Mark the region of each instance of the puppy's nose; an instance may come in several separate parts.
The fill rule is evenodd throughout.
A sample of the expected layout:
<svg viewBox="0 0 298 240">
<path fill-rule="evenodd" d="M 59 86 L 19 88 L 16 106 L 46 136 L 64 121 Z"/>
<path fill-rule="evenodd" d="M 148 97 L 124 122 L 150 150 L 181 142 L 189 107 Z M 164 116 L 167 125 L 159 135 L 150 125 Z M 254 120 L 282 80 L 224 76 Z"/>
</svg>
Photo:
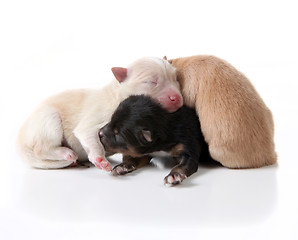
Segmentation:
<svg viewBox="0 0 298 240">
<path fill-rule="evenodd" d="M 177 100 L 177 96 L 171 96 L 169 97 L 172 102 L 178 101 Z"/>
<path fill-rule="evenodd" d="M 104 137 L 104 135 L 103 130 L 100 130 L 99 132 L 99 136 L 100 138 Z"/>
<path fill-rule="evenodd" d="M 169 96 L 169 100 L 170 100 L 172 104 L 179 106 L 181 103 L 181 97 L 180 96 L 176 94 L 173 94 Z"/>
</svg>

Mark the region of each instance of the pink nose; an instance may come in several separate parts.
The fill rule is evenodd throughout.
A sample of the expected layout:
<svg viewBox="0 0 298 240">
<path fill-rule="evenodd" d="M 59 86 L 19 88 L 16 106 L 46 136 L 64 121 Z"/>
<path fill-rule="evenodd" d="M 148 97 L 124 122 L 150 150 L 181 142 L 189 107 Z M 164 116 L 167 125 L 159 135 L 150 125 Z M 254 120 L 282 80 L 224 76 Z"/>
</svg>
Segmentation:
<svg viewBox="0 0 298 240">
<path fill-rule="evenodd" d="M 168 111 L 171 112 L 173 112 L 179 109 L 183 104 L 183 99 L 181 95 L 176 91 L 171 89 L 167 89 L 164 93 L 162 93 L 160 97 L 158 99 L 159 103 Z"/>
<path fill-rule="evenodd" d="M 169 95 L 169 98 L 172 104 L 175 104 L 179 105 L 181 101 L 180 96 L 176 94 L 171 94 L 173 95 Z"/>
<path fill-rule="evenodd" d="M 177 101 L 177 96 L 169 96 L 169 99 L 173 102 Z"/>
</svg>

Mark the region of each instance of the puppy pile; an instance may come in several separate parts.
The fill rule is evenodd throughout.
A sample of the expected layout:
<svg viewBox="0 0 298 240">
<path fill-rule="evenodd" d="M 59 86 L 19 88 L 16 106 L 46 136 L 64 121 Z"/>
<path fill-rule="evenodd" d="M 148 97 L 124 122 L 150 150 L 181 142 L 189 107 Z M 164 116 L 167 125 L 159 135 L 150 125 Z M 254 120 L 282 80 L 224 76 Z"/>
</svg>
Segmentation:
<svg viewBox="0 0 298 240">
<path fill-rule="evenodd" d="M 21 157 L 35 168 L 51 169 L 56 168 L 63 168 L 75 164 L 77 160 L 82 161 L 90 161 L 97 167 L 111 172 L 112 168 L 105 156 L 105 152 L 98 135 L 100 129 L 109 122 L 114 110 L 118 107 L 119 103 L 132 94 L 146 94 L 157 100 L 163 107 L 169 111 L 175 111 L 183 105 L 183 102 L 176 76 L 175 70 L 167 61 L 156 58 L 144 58 L 135 62 L 127 68 L 111 68 L 114 74 L 116 79 L 101 90 L 86 89 L 67 91 L 51 97 L 41 104 L 25 123 L 20 130 L 18 138 L 18 147 Z"/>
<path fill-rule="evenodd" d="M 274 134 L 274 127 L 272 114 L 247 78 L 227 62 L 212 56 L 195 56 L 171 60 L 155 58 L 143 58 L 133 63 L 127 68 L 111 68 L 116 79 L 100 90 L 86 89 L 67 91 L 51 97 L 42 103 L 25 122 L 19 133 L 17 144 L 21 157 L 33 167 L 45 169 L 62 168 L 76 165 L 77 162 L 89 161 L 100 169 L 111 171 L 112 167 L 106 157 L 118 152 L 123 154 L 123 163 L 113 169 L 113 175 L 125 174 L 148 164 L 153 156 L 168 155 L 179 163 L 164 180 L 165 184 L 174 185 L 181 182 L 187 177 L 196 172 L 202 151 L 209 151 L 212 158 L 228 168 L 251 168 L 260 167 L 276 163 L 277 157 L 273 140 Z"/>
</svg>

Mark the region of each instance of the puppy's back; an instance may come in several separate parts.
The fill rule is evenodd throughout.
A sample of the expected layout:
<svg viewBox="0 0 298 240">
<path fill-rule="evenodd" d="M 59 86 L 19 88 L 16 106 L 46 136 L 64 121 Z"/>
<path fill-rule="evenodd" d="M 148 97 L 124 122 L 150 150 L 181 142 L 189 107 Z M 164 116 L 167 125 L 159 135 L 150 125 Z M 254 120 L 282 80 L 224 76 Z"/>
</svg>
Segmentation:
<svg viewBox="0 0 298 240">
<path fill-rule="evenodd" d="M 202 131 L 206 140 L 209 145 L 211 156 L 225 166 L 233 168 L 244 168 L 257 167 L 274 164 L 277 159 L 273 140 L 274 134 L 273 118 L 271 113 L 253 86 L 244 75 L 228 63 L 218 58 L 211 56 L 195 56 L 191 57 L 171 60 L 173 65 L 176 67 L 178 80 L 182 87 L 182 91 L 185 103 L 189 106 L 195 107 L 200 118 Z"/>
</svg>

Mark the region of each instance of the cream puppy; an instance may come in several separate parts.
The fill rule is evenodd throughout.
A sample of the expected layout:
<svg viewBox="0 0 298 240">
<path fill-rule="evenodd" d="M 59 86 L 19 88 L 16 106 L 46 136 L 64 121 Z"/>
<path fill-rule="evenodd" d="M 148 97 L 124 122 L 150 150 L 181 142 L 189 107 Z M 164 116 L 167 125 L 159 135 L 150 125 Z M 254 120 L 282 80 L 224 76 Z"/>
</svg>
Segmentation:
<svg viewBox="0 0 298 240">
<path fill-rule="evenodd" d="M 45 169 L 62 168 L 75 164 L 77 160 L 83 161 L 88 160 L 99 168 L 107 171 L 111 171 L 111 164 L 106 160 L 104 149 L 99 139 L 99 129 L 108 123 L 114 111 L 122 100 L 133 94 L 144 94 L 152 96 L 155 99 L 166 109 L 171 112 L 175 111 L 183 105 L 183 101 L 180 91 L 179 84 L 176 79 L 176 74 L 175 70 L 167 61 L 157 58 L 143 58 L 133 63 L 127 68 L 112 68 L 113 73 L 117 81 L 115 80 L 105 87 L 99 90 L 85 89 L 74 90 L 63 92 L 49 98 L 40 105 L 27 120 L 22 127 L 19 133 L 17 144 L 21 157 L 33 167 Z"/>
<path fill-rule="evenodd" d="M 209 150 L 212 157 L 223 165 L 230 168 L 254 168 L 269 165 L 276 163 L 277 159 L 274 142 L 274 127 L 272 114 L 248 79 L 240 72 L 224 60 L 211 56 L 194 56 L 169 60 L 177 70 L 177 79 L 180 83 L 184 102 L 187 106 L 195 108 L 200 120 L 202 131 L 205 139 L 209 146 Z"/>
</svg>

